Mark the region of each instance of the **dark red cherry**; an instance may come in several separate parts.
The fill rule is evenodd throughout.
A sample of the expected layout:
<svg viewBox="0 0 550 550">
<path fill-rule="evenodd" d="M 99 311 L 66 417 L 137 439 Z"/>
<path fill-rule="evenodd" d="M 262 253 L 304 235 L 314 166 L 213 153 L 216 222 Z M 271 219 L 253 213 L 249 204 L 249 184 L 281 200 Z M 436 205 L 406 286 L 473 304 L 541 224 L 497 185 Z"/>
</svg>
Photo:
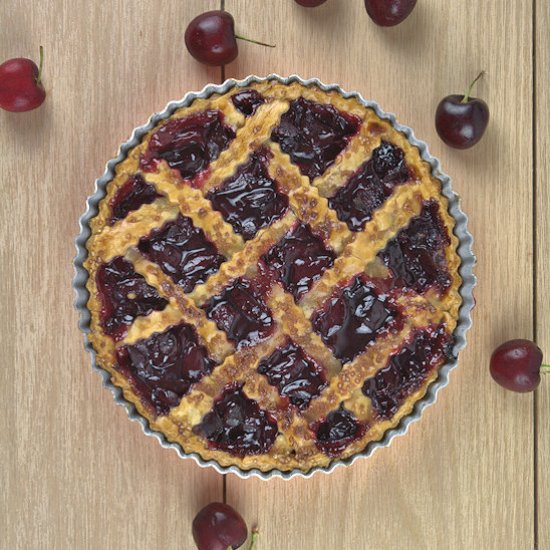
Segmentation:
<svg viewBox="0 0 550 550">
<path fill-rule="evenodd" d="M 234 20 L 231 14 L 227 12 L 219 10 L 213 10 L 199 15 L 190 22 L 185 33 L 185 43 L 188 50 L 194 58 L 204 64 L 216 66 L 230 63 L 238 56 L 238 46 L 236 40 L 234 29 Z"/>
<path fill-rule="evenodd" d="M 0 108 L 13 112 L 22 112 L 31 110 L 40 106 L 44 101 L 46 94 L 41 81 L 41 74 L 43 63 L 43 48 L 40 46 L 40 61 L 38 67 L 32 60 L 24 58 L 19 58 L 9 59 L 0 65 Z"/>
<path fill-rule="evenodd" d="M 220 550 L 237 549 L 246 541 L 248 533 L 247 527 L 245 522 L 239 513 L 230 506 L 223 503 L 215 502 L 209 504 L 199 511 L 193 521 L 192 527 L 193 537 L 198 549 L 201 550 Z"/>
<path fill-rule="evenodd" d="M 275 46 L 240 36 L 235 34 L 234 18 L 227 12 L 220 10 L 213 10 L 199 15 L 190 22 L 185 33 L 185 43 L 188 50 L 194 58 L 203 63 L 209 65 L 218 66 L 228 64 L 235 60 L 238 54 L 237 38 L 242 40 L 269 47 Z"/>
<path fill-rule="evenodd" d="M 480 73 L 470 86 L 464 95 L 449 95 L 442 99 L 437 108 L 435 119 L 436 129 L 441 139 L 452 148 L 467 149 L 477 144 L 482 137 L 487 127 L 489 120 L 489 109 L 484 100 L 470 97 L 472 87 L 484 73 Z"/>
<path fill-rule="evenodd" d="M 326 2 L 328 0 L 295 0 L 296 3 L 304 7 L 310 8 L 319 6 Z"/>
<path fill-rule="evenodd" d="M 529 392 L 535 390 L 540 382 L 541 367 L 545 369 L 550 369 L 545 365 L 541 365 L 543 357 L 542 351 L 534 342 L 524 339 L 515 339 L 506 342 L 497 347 L 492 354 L 490 361 L 490 372 L 495 381 L 507 389 L 518 392 Z"/>
<path fill-rule="evenodd" d="M 377 25 L 385 27 L 395 26 L 405 20 L 412 12 L 416 4 L 417 0 L 365 0 L 365 7 L 367 12 L 370 17 Z"/>
</svg>

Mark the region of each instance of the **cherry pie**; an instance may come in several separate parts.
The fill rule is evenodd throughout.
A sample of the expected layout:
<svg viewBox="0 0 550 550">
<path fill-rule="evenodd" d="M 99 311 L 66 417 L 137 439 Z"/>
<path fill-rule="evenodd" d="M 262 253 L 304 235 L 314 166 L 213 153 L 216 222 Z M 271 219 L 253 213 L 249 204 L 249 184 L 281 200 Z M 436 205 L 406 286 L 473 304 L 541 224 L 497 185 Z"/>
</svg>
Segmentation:
<svg viewBox="0 0 550 550">
<path fill-rule="evenodd" d="M 356 99 L 301 84 L 264 81 L 192 102 L 155 126 L 119 165 L 92 222 L 87 261 L 91 339 L 98 362 L 152 428 L 190 452 L 225 466 L 235 465 L 242 470 L 309 470 L 358 453 L 405 417 L 437 377 L 438 369 L 449 360 L 461 301 L 457 237 L 439 181 L 408 139 Z"/>
</svg>

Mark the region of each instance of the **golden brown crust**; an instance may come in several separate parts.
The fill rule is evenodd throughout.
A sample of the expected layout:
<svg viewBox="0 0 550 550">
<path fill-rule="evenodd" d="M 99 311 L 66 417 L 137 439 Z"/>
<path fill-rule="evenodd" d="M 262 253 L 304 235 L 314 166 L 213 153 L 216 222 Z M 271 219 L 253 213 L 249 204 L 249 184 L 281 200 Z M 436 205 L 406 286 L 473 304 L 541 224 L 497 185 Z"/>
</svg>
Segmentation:
<svg viewBox="0 0 550 550">
<path fill-rule="evenodd" d="M 87 243 L 89 257 L 84 264 L 90 275 L 88 282 L 91 329 L 90 340 L 96 352 L 97 363 L 111 375 L 111 380 L 155 430 L 162 432 L 169 441 L 177 443 L 187 452 L 196 452 L 205 460 L 213 459 L 223 466 L 235 465 L 244 470 L 252 469 L 290 471 L 328 465 L 334 458 L 318 449 L 311 427 L 342 404 L 369 427 L 363 436 L 346 447 L 337 458 L 345 458 L 362 451 L 369 442 L 381 439 L 386 430 L 396 426 L 427 391 L 444 359 L 429 374 L 421 388 L 407 397 L 391 419 L 382 421 L 375 419 L 370 400 L 360 391 L 364 380 L 383 368 L 416 328 L 443 325 L 450 336 L 454 332 L 461 303 L 458 246 L 448 202 L 430 168 L 407 138 L 354 98 L 344 98 L 336 91 L 324 92 L 316 87 L 267 81 L 250 85 L 267 100 L 247 119 L 234 106 L 230 97 L 242 89 L 235 88 L 224 94 L 196 100 L 188 107 L 176 110 L 172 119 L 209 109 L 221 109 L 225 121 L 236 133 L 236 137 L 210 166 L 199 188 L 192 187 L 162 160 L 154 172 L 143 174 L 146 181 L 153 185 L 162 197 L 129 213 L 125 219 L 109 226 L 113 197 L 130 176 L 140 173 L 139 161 L 152 136 L 165 121 L 150 131 L 116 168 L 97 215 L 91 222 L 92 234 Z M 311 316 L 338 287 L 358 274 L 384 279 L 389 272 L 376 255 L 419 213 L 425 200 L 437 200 L 440 216 L 451 241 L 444 251 L 452 283 L 447 293 L 431 289 L 424 294 L 404 293 L 396 300 L 404 313 L 404 327 L 371 345 L 348 364 L 342 365 L 312 328 Z M 305 222 L 337 256 L 333 267 L 328 269 L 298 304 L 279 284 L 272 284 L 265 297 L 275 319 L 275 333 L 265 342 L 238 351 L 223 331 L 207 318 L 201 306 L 238 277 L 255 277 L 259 259 L 299 221 Z M 184 321 L 195 327 L 199 342 L 219 365 L 197 383 L 166 416 L 157 416 L 143 403 L 128 379 L 117 369 L 116 350 Z M 300 97 L 319 103 L 328 103 L 361 119 L 360 130 L 324 174 L 310 182 L 269 137 L 292 100 Z M 277 182 L 278 190 L 288 196 L 289 208 L 283 216 L 246 243 L 212 206 L 205 194 L 223 184 L 260 146 L 268 149 L 271 155 L 268 166 L 269 176 Z M 204 438 L 193 431 L 229 382 L 242 382 L 244 393 L 273 415 L 280 433 L 268 454 L 240 457 L 210 448 Z M 187 294 L 160 269 L 137 251 L 138 240 L 181 214 L 190 218 L 227 259 L 217 272 Z M 378 147 L 383 139 L 402 148 L 412 178 L 394 191 L 361 232 L 354 233 L 328 208 L 328 200 Z M 122 255 L 170 304 L 164 309 L 136 319 L 119 344 L 104 333 L 100 321 L 101 304 L 96 282 L 97 267 Z M 256 369 L 260 360 L 285 342 L 288 335 L 327 371 L 328 385 L 304 412 L 290 406 Z"/>
</svg>

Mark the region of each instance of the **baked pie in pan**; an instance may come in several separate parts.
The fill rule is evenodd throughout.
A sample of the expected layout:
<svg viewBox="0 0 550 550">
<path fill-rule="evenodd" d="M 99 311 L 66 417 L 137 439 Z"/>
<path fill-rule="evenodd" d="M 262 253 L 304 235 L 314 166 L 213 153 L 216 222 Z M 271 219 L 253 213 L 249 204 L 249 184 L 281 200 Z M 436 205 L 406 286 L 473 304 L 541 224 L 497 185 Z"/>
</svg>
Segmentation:
<svg viewBox="0 0 550 550">
<path fill-rule="evenodd" d="M 453 342 L 461 305 L 458 242 L 440 181 L 409 139 L 355 97 L 346 97 L 338 91 L 269 79 L 197 99 L 162 120 L 118 163 L 90 226 L 85 265 L 91 318 L 89 339 L 98 363 L 151 427 L 187 452 L 245 472 L 250 469 L 307 472 L 362 452 L 370 442 L 377 441 L 411 411 L 452 356 Z"/>
</svg>

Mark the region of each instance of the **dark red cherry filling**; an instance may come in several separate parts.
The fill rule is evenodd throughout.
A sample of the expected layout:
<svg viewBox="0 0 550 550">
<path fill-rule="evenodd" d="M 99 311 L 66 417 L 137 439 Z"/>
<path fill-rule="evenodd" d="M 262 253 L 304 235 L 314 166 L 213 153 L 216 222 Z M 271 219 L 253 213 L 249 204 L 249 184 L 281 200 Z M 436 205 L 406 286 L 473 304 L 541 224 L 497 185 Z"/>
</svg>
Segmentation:
<svg viewBox="0 0 550 550">
<path fill-rule="evenodd" d="M 326 269 L 333 266 L 335 254 L 324 246 L 323 241 L 311 232 L 310 227 L 300 222 L 261 258 L 272 269 L 287 291 L 291 292 L 297 301 L 301 298 L 321 276 Z"/>
<path fill-rule="evenodd" d="M 228 386 L 215 402 L 212 410 L 204 416 L 201 423 L 194 428 L 195 433 L 202 435 L 209 441 L 211 447 L 225 451 L 233 455 L 240 456 L 263 454 L 268 452 L 274 443 L 278 433 L 277 422 L 268 412 L 261 409 L 256 401 L 248 398 L 244 393 L 241 386 Z"/>
<path fill-rule="evenodd" d="M 324 173 L 340 153 L 347 145 L 352 136 L 357 133 L 361 120 L 354 116 L 339 111 L 331 105 L 314 103 L 303 98 L 299 98 L 291 102 L 289 110 L 281 116 L 280 124 L 272 131 L 271 139 L 279 144 L 283 152 L 288 154 L 293 162 L 297 165 L 302 173 L 312 179 Z"/>
<path fill-rule="evenodd" d="M 192 327 L 186 324 L 180 324 L 161 333 L 157 333 L 146 339 L 120 349 L 117 354 L 120 369 L 130 377 L 136 390 L 145 402 L 160 415 L 167 414 L 169 409 L 177 405 L 182 397 L 189 392 L 192 385 L 197 382 L 206 374 L 210 373 L 217 363 L 208 357 L 206 349 L 198 343 L 196 332 Z"/>
<path fill-rule="evenodd" d="M 143 238 L 139 241 L 138 248 L 148 259 L 155 263 L 186 292 L 190 292 L 198 284 L 205 282 L 210 275 L 216 272 L 225 259 L 223 255 L 219 254 L 215 246 L 207 239 L 202 230 L 193 226 L 191 219 L 180 215 L 173 221 L 168 222 L 159 229 L 152 231 L 149 236 Z"/>
<path fill-rule="evenodd" d="M 378 293 L 370 283 L 365 283 L 361 276 L 356 276 L 350 285 L 339 291 L 328 300 L 320 311 L 316 312 L 312 317 L 312 326 L 326 344 L 332 349 L 335 356 L 345 362 L 351 361 L 380 335 L 399 328 L 402 323 L 402 318 L 396 306 L 387 295 Z"/>
<path fill-rule="evenodd" d="M 266 165 L 268 155 L 267 151 L 257 151 L 251 155 L 249 160 L 238 168 L 236 174 L 225 181 L 219 188 L 211 190 L 207 196 L 215 209 L 221 212 L 225 220 L 232 225 L 235 231 L 243 236 L 246 241 L 252 239 L 260 229 L 266 227 L 283 215 L 288 208 L 288 200 L 287 196 L 278 192 L 276 182 L 270 178 Z"/>
<path fill-rule="evenodd" d="M 375 149 L 371 158 L 366 162 L 355 172 L 344 186 L 329 200 L 329 206 L 335 210 L 339 219 L 346 222 L 351 231 L 361 231 L 364 227 L 365 223 L 370 220 L 375 210 L 379 208 L 393 192 L 394 188 L 410 179 L 410 174 L 406 164 L 403 151 L 393 144 L 383 141 L 380 146 Z"/>
<path fill-rule="evenodd" d="M 224 330 L 227 334 L 228 338 L 234 342 L 238 348 L 255 344 L 271 335 L 274 327 L 274 322 L 271 313 L 260 294 L 254 287 L 248 279 L 237 279 L 219 295 L 213 297 L 203 306 L 208 317 L 216 323 L 219 329 Z"/>
<path fill-rule="evenodd" d="M 147 149 L 140 159 L 140 168 L 145 171 L 154 171 L 159 160 L 165 160 L 171 168 L 178 170 L 184 179 L 190 179 L 206 168 L 212 161 L 217 159 L 222 151 L 227 148 L 229 144 L 235 136 L 233 129 L 223 124 L 223 113 L 216 110 L 210 110 L 196 113 L 183 118 L 171 119 L 154 133 L 151 138 Z"/>
<path fill-rule="evenodd" d="M 236 109 L 246 116 L 252 115 L 261 104 L 265 103 L 265 100 L 261 94 L 255 90 L 251 89 L 252 90 L 244 90 L 233 95 L 231 99 Z"/>
<path fill-rule="evenodd" d="M 340 453 L 353 442 L 363 436 L 366 430 L 366 426 L 358 422 L 354 414 L 346 409 L 341 404 L 340 408 L 328 414 L 325 420 L 317 425 L 316 430 L 316 444 L 318 448 L 330 456 L 336 456 Z"/>
<path fill-rule="evenodd" d="M 401 288 L 408 288 L 420 293 L 425 291 L 431 286 L 436 286 L 442 291 L 447 290 L 452 282 L 447 266 L 445 250 L 450 243 L 450 239 L 446 229 L 439 215 L 439 209 L 436 201 L 424 202 L 421 214 L 413 219 L 407 228 L 401 230 L 396 237 L 388 242 L 384 250 L 379 253 L 380 257 L 388 267 L 394 279 L 393 286 Z"/>
<path fill-rule="evenodd" d="M 288 398 L 291 403 L 301 409 L 307 408 L 311 399 L 319 395 L 321 391 L 327 384 L 323 369 L 298 346 L 293 341 L 288 341 L 284 346 L 275 350 L 271 355 L 260 362 L 257 371 L 266 376 L 270 384 L 276 387 L 282 396 Z"/>
<path fill-rule="evenodd" d="M 142 205 L 151 203 L 160 196 L 153 185 L 147 183 L 141 174 L 135 174 L 129 178 L 117 191 L 110 203 L 111 209 L 111 216 L 108 222 L 111 225 L 118 221 L 124 219 L 132 211 L 139 209 Z"/>
<path fill-rule="evenodd" d="M 406 344 L 394 355 L 390 359 L 386 367 L 377 372 L 375 376 L 366 380 L 362 389 L 364 395 L 370 398 L 375 416 L 382 419 L 390 419 L 397 411 L 407 397 L 421 387 L 429 373 L 440 364 L 442 360 L 450 355 L 451 338 L 442 326 L 434 328 L 416 330 L 411 340 Z"/>
<path fill-rule="evenodd" d="M 96 276 L 96 281 L 101 303 L 101 323 L 105 333 L 118 340 L 124 337 L 127 328 L 138 316 L 147 315 L 155 310 L 161 310 L 165 308 L 168 302 L 158 294 L 155 288 L 147 284 L 143 276 L 135 272 L 132 264 L 118 256 L 110 262 L 99 267 Z"/>
</svg>

